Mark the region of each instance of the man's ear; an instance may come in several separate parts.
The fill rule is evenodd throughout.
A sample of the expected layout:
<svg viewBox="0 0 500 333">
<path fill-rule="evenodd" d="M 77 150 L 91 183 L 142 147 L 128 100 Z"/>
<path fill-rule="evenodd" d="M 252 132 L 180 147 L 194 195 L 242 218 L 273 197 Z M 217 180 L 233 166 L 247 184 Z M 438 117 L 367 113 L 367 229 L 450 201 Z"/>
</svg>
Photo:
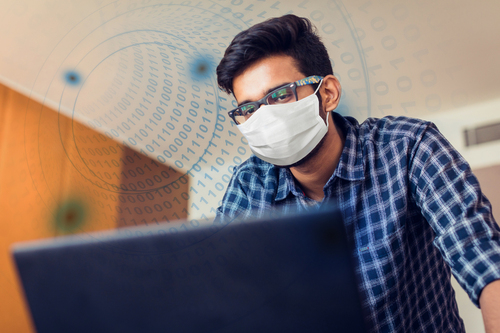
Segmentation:
<svg viewBox="0 0 500 333">
<path fill-rule="evenodd" d="M 322 101 L 325 111 L 329 112 L 334 110 L 338 105 L 340 101 L 341 93 L 341 87 L 339 82 L 337 78 L 333 75 L 328 75 L 323 78 L 323 81 L 321 86 L 320 91 L 322 97 Z"/>
</svg>

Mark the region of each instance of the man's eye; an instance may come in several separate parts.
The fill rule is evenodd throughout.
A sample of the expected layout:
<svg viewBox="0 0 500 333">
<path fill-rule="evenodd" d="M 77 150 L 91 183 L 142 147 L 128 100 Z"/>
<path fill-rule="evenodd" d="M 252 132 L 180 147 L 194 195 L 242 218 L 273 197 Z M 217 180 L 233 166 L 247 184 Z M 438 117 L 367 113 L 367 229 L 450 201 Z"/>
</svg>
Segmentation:
<svg viewBox="0 0 500 333">
<path fill-rule="evenodd" d="M 288 89 L 282 89 L 272 94 L 271 95 L 269 100 L 270 104 L 285 103 L 289 103 L 287 102 L 293 101 L 294 97 L 293 92 Z"/>
<path fill-rule="evenodd" d="M 242 106 L 240 109 L 242 114 L 246 114 L 255 112 L 255 107 L 253 105 L 250 105 L 246 106 Z"/>
</svg>

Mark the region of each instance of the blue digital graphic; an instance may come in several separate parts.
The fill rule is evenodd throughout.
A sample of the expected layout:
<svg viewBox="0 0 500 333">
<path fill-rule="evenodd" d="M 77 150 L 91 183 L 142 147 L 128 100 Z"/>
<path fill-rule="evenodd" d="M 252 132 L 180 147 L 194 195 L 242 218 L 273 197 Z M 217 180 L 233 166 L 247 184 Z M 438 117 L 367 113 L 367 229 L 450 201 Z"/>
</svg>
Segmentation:
<svg viewBox="0 0 500 333">
<path fill-rule="evenodd" d="M 382 14 L 370 3 L 355 5 L 338 0 L 275 2 L 238 0 L 210 1 L 136 1 L 130 0 L 104 5 L 79 21 L 58 42 L 44 63 L 33 89 L 48 101 L 57 102 L 59 114 L 72 119 L 71 144 L 64 143 L 64 150 L 84 189 L 91 195 L 98 193 L 102 201 L 96 205 L 109 206 L 108 212 L 119 226 L 124 226 L 174 221 L 182 215 L 188 219 L 187 225 L 192 227 L 211 222 L 235 168 L 251 155 L 247 142 L 226 113 L 236 106 L 234 98 L 221 91 L 217 85 L 215 70 L 227 47 L 236 34 L 259 22 L 289 13 L 308 18 L 315 26 L 329 52 L 334 71 L 342 86 L 342 100 L 336 112 L 362 120 L 367 117 L 380 117 L 390 114 L 411 114 L 416 110 L 439 111 L 444 104 L 442 93 L 434 90 L 441 74 L 426 63 L 432 51 L 420 44 L 422 32 L 433 23 L 413 22 L 409 6 L 401 1 L 388 5 L 389 9 Z M 38 191 L 50 202 L 51 185 L 42 176 L 33 180 Z M 84 134 L 84 126 L 100 133 L 93 138 Z M 66 130 L 60 128 L 62 138 Z"/>
<path fill-rule="evenodd" d="M 80 74 L 74 71 L 68 71 L 64 74 L 64 78 L 67 84 L 74 86 L 78 86 L 81 82 L 81 78 Z"/>
</svg>

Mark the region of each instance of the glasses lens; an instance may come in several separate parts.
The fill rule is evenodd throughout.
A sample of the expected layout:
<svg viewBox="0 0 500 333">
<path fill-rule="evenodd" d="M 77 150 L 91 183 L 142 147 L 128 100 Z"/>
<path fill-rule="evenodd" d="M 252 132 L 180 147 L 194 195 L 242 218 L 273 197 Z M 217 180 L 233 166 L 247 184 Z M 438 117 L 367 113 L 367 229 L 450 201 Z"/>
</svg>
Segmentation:
<svg viewBox="0 0 500 333">
<path fill-rule="evenodd" d="M 280 88 L 270 94 L 267 100 L 268 104 L 271 105 L 280 104 L 284 104 L 297 101 L 296 100 L 295 95 L 292 88 L 290 86 L 286 86 L 288 87 Z"/>
<path fill-rule="evenodd" d="M 288 86 L 276 89 L 267 95 L 265 104 L 271 105 L 291 103 L 297 101 L 296 96 L 294 92 L 293 85 L 288 85 Z M 252 115 L 258 108 L 255 104 L 247 104 L 239 107 L 233 113 L 234 119 L 237 124 L 241 124 L 248 120 Z"/>
<path fill-rule="evenodd" d="M 242 115 L 244 115 L 255 112 L 256 110 L 256 109 L 255 105 L 251 105 L 245 105 L 241 106 L 238 110 L 240 111 Z"/>
<path fill-rule="evenodd" d="M 243 123 L 257 110 L 255 106 L 256 105 L 243 105 L 235 110 L 234 113 L 234 117 L 238 125 Z"/>
</svg>

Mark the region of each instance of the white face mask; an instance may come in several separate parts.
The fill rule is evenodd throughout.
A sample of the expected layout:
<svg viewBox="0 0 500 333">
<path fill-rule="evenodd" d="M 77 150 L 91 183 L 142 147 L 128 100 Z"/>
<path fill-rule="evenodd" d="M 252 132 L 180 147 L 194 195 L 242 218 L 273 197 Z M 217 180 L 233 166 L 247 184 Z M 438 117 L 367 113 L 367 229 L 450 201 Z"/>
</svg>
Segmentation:
<svg viewBox="0 0 500 333">
<path fill-rule="evenodd" d="M 295 102 L 278 105 L 265 105 L 259 108 L 247 121 L 242 124 L 237 126 L 249 143 L 250 148 L 255 155 L 261 159 L 272 164 L 280 166 L 286 166 L 291 165 L 299 161 L 310 153 L 322 139 L 326 134 L 328 130 L 328 114 L 326 124 L 319 114 L 319 101 L 316 93 L 319 89 L 321 82 L 314 94 Z"/>
</svg>

